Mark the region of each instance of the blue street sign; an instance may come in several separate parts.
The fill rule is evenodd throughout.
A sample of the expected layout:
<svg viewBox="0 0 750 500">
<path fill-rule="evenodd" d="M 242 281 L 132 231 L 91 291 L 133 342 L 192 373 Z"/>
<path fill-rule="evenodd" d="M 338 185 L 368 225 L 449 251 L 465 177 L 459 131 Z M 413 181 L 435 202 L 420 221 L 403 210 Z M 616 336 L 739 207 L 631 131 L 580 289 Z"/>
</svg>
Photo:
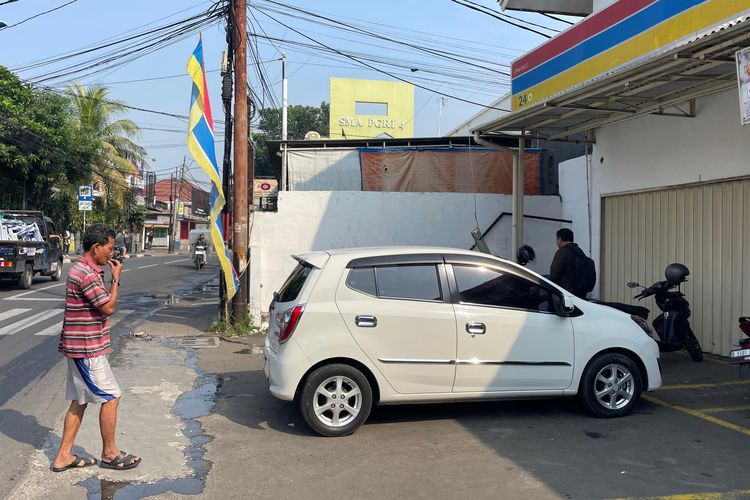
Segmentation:
<svg viewBox="0 0 750 500">
<path fill-rule="evenodd" d="M 78 189 L 78 201 L 93 201 L 93 185 L 81 185 Z"/>
</svg>

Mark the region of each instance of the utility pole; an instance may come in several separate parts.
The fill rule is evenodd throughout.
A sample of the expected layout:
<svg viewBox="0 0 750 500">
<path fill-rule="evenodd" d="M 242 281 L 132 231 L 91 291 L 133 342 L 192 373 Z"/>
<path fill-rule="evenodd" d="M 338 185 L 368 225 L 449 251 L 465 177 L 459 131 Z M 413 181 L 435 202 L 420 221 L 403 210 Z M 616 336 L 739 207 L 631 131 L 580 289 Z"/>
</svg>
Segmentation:
<svg viewBox="0 0 750 500">
<path fill-rule="evenodd" d="M 246 270 L 248 264 L 247 253 L 249 242 L 248 163 L 248 142 L 249 137 L 247 81 L 247 0 L 233 0 L 235 25 L 233 26 L 235 54 L 234 61 L 235 84 L 234 93 L 234 155 L 233 250 L 235 268 L 240 278 L 240 287 L 233 299 L 232 317 L 235 322 L 245 317 L 248 312 L 248 292 Z"/>
<path fill-rule="evenodd" d="M 222 54 L 221 68 L 222 82 L 222 101 L 225 117 L 224 148 L 222 182 L 222 188 L 225 198 L 225 204 L 222 210 L 221 220 L 224 233 L 224 239 L 229 241 L 231 203 L 233 198 L 230 192 L 229 182 L 231 174 L 232 128 L 232 96 L 233 86 L 231 65 L 234 57 L 233 30 L 231 9 L 227 17 L 227 31 L 226 36 L 228 47 L 227 52 Z M 220 297 L 219 312 L 222 320 L 228 321 L 227 286 L 223 272 L 220 272 L 220 286 L 219 293 Z"/>
<path fill-rule="evenodd" d="M 168 253 L 171 254 L 174 252 L 174 192 L 174 178 L 175 174 L 170 174 L 170 216 L 169 223 L 168 246 Z"/>
<path fill-rule="evenodd" d="M 183 161 L 180 170 L 179 180 L 175 192 L 176 203 L 175 218 L 175 229 L 176 227 L 175 243 L 179 238 L 181 231 L 181 224 L 179 218 L 180 195 L 182 194 L 182 189 L 186 167 L 186 160 L 187 162 L 186 155 L 183 157 Z"/>
<path fill-rule="evenodd" d="M 438 128 L 437 136 L 441 136 L 441 126 L 443 110 L 445 105 L 445 97 L 440 95 L 439 100 L 439 109 Z"/>
<path fill-rule="evenodd" d="M 288 85 L 285 68 L 286 56 L 284 52 L 282 52 L 281 60 L 282 64 L 282 135 L 281 137 L 282 141 L 287 141 L 288 137 Z M 287 178 L 287 146 L 285 142 L 283 145 L 282 163 L 281 180 L 281 185 L 280 190 L 286 190 Z"/>
</svg>

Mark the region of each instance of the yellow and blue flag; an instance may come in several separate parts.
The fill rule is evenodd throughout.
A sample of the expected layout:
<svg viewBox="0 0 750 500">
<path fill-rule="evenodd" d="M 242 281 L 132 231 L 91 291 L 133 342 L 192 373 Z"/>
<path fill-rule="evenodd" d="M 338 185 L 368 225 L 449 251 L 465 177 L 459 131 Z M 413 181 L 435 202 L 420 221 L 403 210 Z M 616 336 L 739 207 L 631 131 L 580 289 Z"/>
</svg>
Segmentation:
<svg viewBox="0 0 750 500">
<path fill-rule="evenodd" d="M 227 298 L 231 299 L 235 294 L 239 285 L 239 281 L 224 241 L 224 232 L 220 215 L 225 203 L 225 197 L 223 192 L 221 176 L 216 158 L 215 143 L 211 110 L 204 69 L 202 39 L 202 35 L 197 46 L 187 63 L 187 70 L 193 81 L 189 116 L 188 139 L 188 148 L 195 160 L 206 173 L 211 180 L 210 213 L 210 231 L 211 239 L 223 272 L 227 289 Z"/>
</svg>

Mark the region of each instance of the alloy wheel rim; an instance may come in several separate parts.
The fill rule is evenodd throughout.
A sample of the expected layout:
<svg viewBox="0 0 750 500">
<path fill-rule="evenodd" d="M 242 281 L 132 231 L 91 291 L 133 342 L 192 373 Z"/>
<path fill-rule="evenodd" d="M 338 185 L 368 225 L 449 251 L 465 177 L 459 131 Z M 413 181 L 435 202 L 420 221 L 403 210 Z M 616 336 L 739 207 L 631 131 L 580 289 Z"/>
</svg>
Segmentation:
<svg viewBox="0 0 750 500">
<path fill-rule="evenodd" d="M 330 377 L 325 380 L 317 387 L 313 399 L 313 406 L 314 412 L 319 421 L 328 426 L 338 428 L 346 426 L 354 420 L 361 410 L 362 406 L 362 393 L 358 384 L 348 377 L 338 375 Z"/>
<path fill-rule="evenodd" d="M 605 408 L 609 410 L 615 410 L 623 408 L 627 406 L 633 398 L 635 389 L 633 376 L 630 370 L 625 366 L 618 364 L 609 364 L 600 369 L 595 378 L 594 391 L 597 401 Z"/>
</svg>

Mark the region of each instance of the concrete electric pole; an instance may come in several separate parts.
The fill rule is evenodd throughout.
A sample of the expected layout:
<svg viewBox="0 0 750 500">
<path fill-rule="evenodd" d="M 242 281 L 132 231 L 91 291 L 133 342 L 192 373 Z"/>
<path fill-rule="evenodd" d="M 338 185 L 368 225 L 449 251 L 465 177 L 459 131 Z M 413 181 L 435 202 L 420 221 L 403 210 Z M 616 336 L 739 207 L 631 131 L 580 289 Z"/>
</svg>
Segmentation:
<svg viewBox="0 0 750 500">
<path fill-rule="evenodd" d="M 249 231 L 248 160 L 249 126 L 248 113 L 247 80 L 247 0 L 234 0 L 234 72 L 235 76 L 234 95 L 234 161 L 233 244 L 234 266 L 240 278 L 239 289 L 233 298 L 232 318 L 235 322 L 245 317 L 248 312 L 248 280 L 245 272 L 248 264 Z"/>
<path fill-rule="evenodd" d="M 288 138 L 288 85 L 285 68 L 286 56 L 284 52 L 282 52 L 281 60 L 282 64 L 282 133 L 281 137 L 282 141 L 286 141 Z M 278 190 L 286 190 L 287 176 L 287 147 L 285 143 L 283 146 L 282 161 L 281 184 Z"/>
</svg>

